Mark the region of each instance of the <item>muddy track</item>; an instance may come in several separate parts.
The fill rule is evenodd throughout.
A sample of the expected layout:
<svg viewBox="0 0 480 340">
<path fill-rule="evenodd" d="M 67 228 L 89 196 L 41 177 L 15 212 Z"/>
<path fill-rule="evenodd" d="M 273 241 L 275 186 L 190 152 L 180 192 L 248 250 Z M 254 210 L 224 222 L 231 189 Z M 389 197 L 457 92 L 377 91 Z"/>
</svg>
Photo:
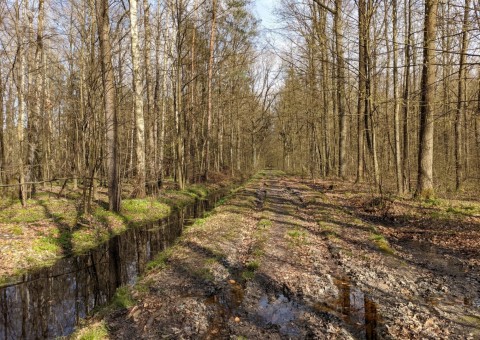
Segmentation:
<svg viewBox="0 0 480 340">
<path fill-rule="evenodd" d="M 393 255 L 383 252 L 376 241 L 378 227 L 357 218 L 353 212 L 341 207 L 334 189 L 327 184 L 306 184 L 298 179 L 267 172 L 261 178 L 254 180 L 208 218 L 198 222 L 188 230 L 163 266 L 153 270 L 143 278 L 133 291 L 138 303 L 129 309 L 112 313 L 107 319 L 112 338 L 223 339 L 239 338 L 258 339 L 364 339 L 390 338 L 474 339 L 477 333 L 478 307 L 478 282 L 470 282 L 463 288 L 456 287 L 462 280 L 443 276 L 435 277 L 435 272 L 416 265 L 422 254 L 404 254 L 409 249 L 398 247 Z M 469 300 L 460 306 L 436 298 L 441 294 L 458 294 L 463 289 L 470 289 Z"/>
</svg>

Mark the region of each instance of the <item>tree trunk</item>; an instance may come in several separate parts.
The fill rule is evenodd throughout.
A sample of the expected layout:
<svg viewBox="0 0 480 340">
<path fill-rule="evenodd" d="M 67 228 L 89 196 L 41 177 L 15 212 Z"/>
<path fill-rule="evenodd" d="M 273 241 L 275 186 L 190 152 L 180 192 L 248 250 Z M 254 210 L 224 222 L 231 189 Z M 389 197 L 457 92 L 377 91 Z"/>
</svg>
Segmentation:
<svg viewBox="0 0 480 340">
<path fill-rule="evenodd" d="M 457 100 L 455 126 L 455 158 L 456 180 L 456 190 L 458 191 L 462 189 L 464 176 L 463 147 L 463 138 L 462 123 L 465 112 L 464 95 L 466 84 L 466 78 L 465 76 L 466 70 L 465 66 L 466 62 L 466 54 L 468 46 L 468 40 L 469 12 L 470 0 L 465 0 L 463 25 L 462 30 L 462 38 L 460 56 L 458 83 Z"/>
<path fill-rule="evenodd" d="M 132 73 L 133 77 L 134 101 L 136 136 L 136 146 L 135 150 L 136 162 L 136 186 L 133 195 L 140 198 L 145 197 L 146 168 L 145 147 L 145 125 L 143 108 L 142 81 L 140 66 L 140 60 L 138 36 L 137 9 L 137 0 L 130 0 L 130 21 L 131 27 L 130 31 L 131 35 Z"/>
<path fill-rule="evenodd" d="M 402 195 L 404 191 L 403 182 L 403 173 L 401 156 L 401 152 L 400 129 L 400 121 L 399 112 L 400 106 L 399 97 L 398 74 L 398 51 L 397 36 L 398 32 L 397 21 L 397 10 L 398 12 L 397 0 L 393 0 L 392 3 L 393 38 L 393 64 L 394 108 L 393 114 L 394 124 L 394 147 L 395 165 L 397 185 L 397 191 Z"/>
<path fill-rule="evenodd" d="M 417 188 L 415 196 L 426 198 L 434 196 L 433 177 L 433 172 L 434 122 L 433 118 L 435 83 L 435 48 L 436 26 L 438 0 L 426 0 L 425 5 L 424 39 L 423 60 L 421 87 L 420 114 L 420 134 L 418 164 L 418 177 Z"/>
<path fill-rule="evenodd" d="M 345 179 L 346 173 L 346 153 L 347 131 L 347 118 L 345 110 L 346 108 L 346 102 L 345 84 L 346 80 L 345 75 L 345 66 L 343 42 L 343 24 L 341 16 L 342 12 L 342 0 L 336 0 L 335 3 L 334 28 L 335 34 L 335 43 L 337 63 L 337 96 L 339 120 L 339 163 L 338 176 Z"/>
<path fill-rule="evenodd" d="M 214 62 L 215 38 L 216 34 L 216 0 L 212 0 L 212 21 L 210 35 L 209 57 L 208 72 L 208 91 L 207 114 L 207 127 L 206 136 L 205 159 L 205 165 L 204 180 L 207 181 L 208 177 L 210 158 L 210 142 L 211 136 L 210 136 L 212 124 L 212 99 L 213 95 L 212 90 L 213 68 Z"/>
<path fill-rule="evenodd" d="M 98 31 L 100 46 L 100 60 L 102 71 L 102 79 L 104 91 L 104 107 L 106 134 L 107 150 L 108 195 L 109 197 L 109 209 L 115 212 L 119 212 L 121 207 L 121 203 L 118 162 L 118 127 L 117 114 L 115 106 L 115 82 L 112 61 L 112 52 L 110 39 L 109 4 L 108 0 L 96 0 L 97 12 Z"/>
</svg>

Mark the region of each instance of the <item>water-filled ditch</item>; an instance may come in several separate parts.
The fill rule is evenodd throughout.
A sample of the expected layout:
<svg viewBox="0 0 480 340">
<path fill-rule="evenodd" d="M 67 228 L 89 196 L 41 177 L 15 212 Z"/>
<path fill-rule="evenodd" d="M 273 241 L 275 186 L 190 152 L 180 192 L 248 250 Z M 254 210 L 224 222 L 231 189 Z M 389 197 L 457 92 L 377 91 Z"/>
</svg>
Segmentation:
<svg viewBox="0 0 480 340">
<path fill-rule="evenodd" d="M 143 273 L 147 264 L 155 255 L 171 245 L 182 233 L 184 227 L 192 223 L 193 219 L 200 217 L 207 211 L 211 210 L 219 199 L 224 196 L 226 192 L 219 191 L 202 200 L 196 202 L 181 209 L 174 210 L 170 216 L 155 223 L 130 229 L 124 233 L 114 237 L 97 248 L 82 255 L 63 258 L 50 267 L 28 273 L 19 278 L 14 283 L 0 287 L 0 339 L 16 339 L 53 338 L 70 334 L 80 319 L 85 317 L 95 308 L 105 304 L 111 300 L 117 288 L 123 285 L 134 283 L 139 275 Z"/>
</svg>

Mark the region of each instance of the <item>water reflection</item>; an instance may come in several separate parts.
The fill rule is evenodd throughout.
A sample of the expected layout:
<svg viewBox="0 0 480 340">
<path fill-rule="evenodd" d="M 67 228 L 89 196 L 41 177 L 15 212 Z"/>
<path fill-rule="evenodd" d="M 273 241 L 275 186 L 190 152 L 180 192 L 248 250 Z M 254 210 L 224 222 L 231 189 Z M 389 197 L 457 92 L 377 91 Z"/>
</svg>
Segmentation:
<svg viewBox="0 0 480 340">
<path fill-rule="evenodd" d="M 339 297 L 337 307 L 346 320 L 356 331 L 358 337 L 370 340 L 377 339 L 377 325 L 378 317 L 376 304 L 372 301 L 359 289 L 351 285 L 347 278 L 340 280 L 335 280 L 335 284 L 339 290 Z"/>
<path fill-rule="evenodd" d="M 189 206 L 175 211 L 168 217 L 155 224 L 129 230 L 86 254 L 60 260 L 52 266 L 23 276 L 13 284 L 0 288 L 0 339 L 14 339 L 53 338 L 70 334 L 79 320 L 85 317 L 96 307 L 106 303 L 113 297 L 117 287 L 126 284 L 132 284 L 143 271 L 147 263 L 153 256 L 172 244 L 182 233 L 184 226 L 214 206 L 223 193 L 217 193 L 206 200 L 200 200 Z"/>
</svg>

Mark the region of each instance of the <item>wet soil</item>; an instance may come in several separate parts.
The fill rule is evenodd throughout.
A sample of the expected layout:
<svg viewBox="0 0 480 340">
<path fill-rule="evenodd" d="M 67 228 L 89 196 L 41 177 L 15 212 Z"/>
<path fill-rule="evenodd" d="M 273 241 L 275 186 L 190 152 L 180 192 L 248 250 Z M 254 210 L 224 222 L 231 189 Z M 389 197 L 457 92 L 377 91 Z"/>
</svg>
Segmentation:
<svg viewBox="0 0 480 340">
<path fill-rule="evenodd" d="M 267 171 L 250 182 L 209 217 L 196 223 L 186 231 L 165 264 L 147 273 L 133 289 L 136 306 L 113 312 L 105 318 L 111 338 L 176 339 L 386 339 L 474 339 L 480 337 L 480 284 L 478 267 L 471 266 L 471 258 L 479 255 L 472 251 L 466 258 L 453 248 L 443 249 L 432 243 L 402 238 L 399 232 L 408 232 L 406 225 L 399 230 L 387 223 L 390 218 L 369 213 L 356 204 L 358 196 L 346 195 L 346 191 L 336 183 L 311 182 Z"/>
</svg>

